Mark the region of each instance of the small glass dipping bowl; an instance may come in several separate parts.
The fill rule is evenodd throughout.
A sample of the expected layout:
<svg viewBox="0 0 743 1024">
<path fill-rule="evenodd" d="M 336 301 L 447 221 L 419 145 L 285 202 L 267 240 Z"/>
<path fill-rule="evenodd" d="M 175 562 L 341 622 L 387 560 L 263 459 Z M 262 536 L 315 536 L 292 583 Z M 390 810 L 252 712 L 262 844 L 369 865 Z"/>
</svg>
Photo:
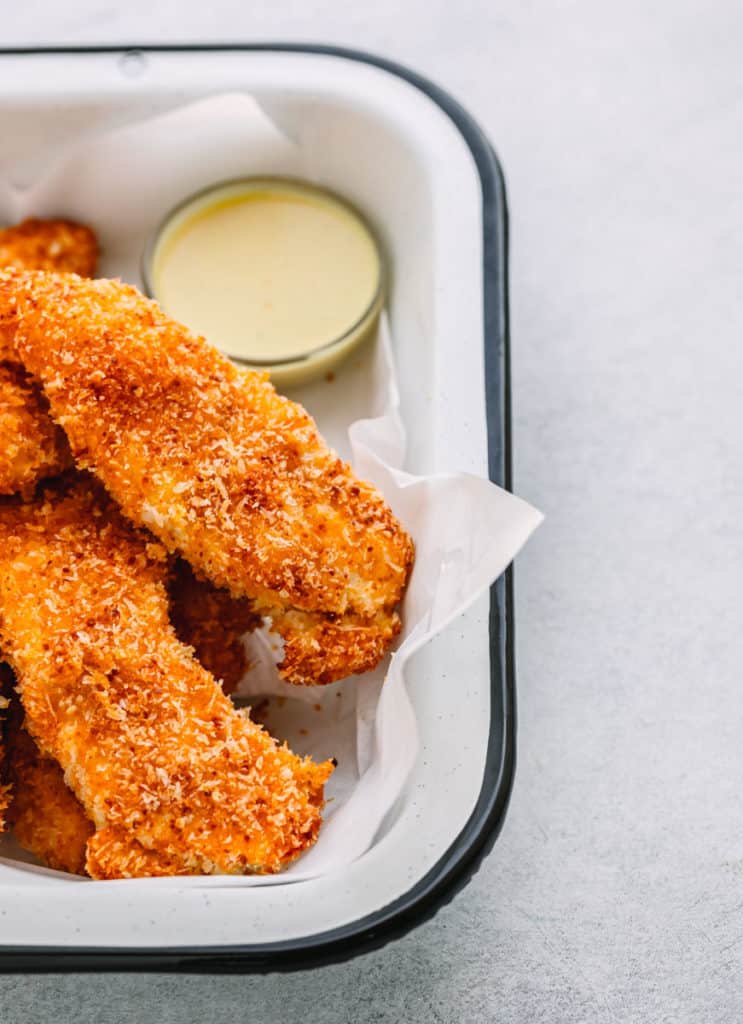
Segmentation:
<svg viewBox="0 0 743 1024">
<path fill-rule="evenodd" d="M 375 332 L 385 296 L 385 269 L 381 247 L 372 229 L 355 207 L 329 190 L 297 180 L 278 177 L 250 177 L 213 185 L 180 203 L 163 220 L 145 247 L 142 271 L 145 289 L 170 315 L 203 336 L 232 359 L 247 366 L 270 371 L 272 382 L 281 388 L 296 385 L 329 373 Z"/>
</svg>

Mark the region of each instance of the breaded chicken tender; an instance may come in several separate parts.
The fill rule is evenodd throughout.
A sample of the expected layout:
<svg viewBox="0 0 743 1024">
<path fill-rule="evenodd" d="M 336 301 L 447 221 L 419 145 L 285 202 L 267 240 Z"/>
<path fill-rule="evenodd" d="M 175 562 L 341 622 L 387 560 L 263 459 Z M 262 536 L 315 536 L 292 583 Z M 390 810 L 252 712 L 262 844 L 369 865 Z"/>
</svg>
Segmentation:
<svg viewBox="0 0 743 1024">
<path fill-rule="evenodd" d="M 257 614 L 271 616 L 272 628 L 284 638 L 286 654 L 279 670 L 290 682 L 327 682 L 374 667 L 400 629 L 397 611 L 413 561 L 413 544 L 375 488 L 363 482 L 323 442 L 313 421 L 302 407 L 277 394 L 264 374 L 241 370 L 132 287 L 108 280 L 85 281 L 73 276 L 25 275 L 11 283 L 12 301 L 17 304 L 16 349 L 27 370 L 42 383 L 53 417 L 65 430 L 78 465 L 96 474 L 132 522 L 148 526 L 170 551 L 181 553 L 199 574 L 238 597 L 249 597 Z"/>
<path fill-rule="evenodd" d="M 5 729 L 5 781 L 12 789 L 12 798 L 7 817 L 19 844 L 50 868 L 85 875 L 86 845 L 96 829 L 67 783 L 57 761 L 42 755 L 23 725 L 23 711 L 18 697 L 14 695 L 15 679 L 8 665 L 0 664 L 1 692 L 12 701 Z M 178 638 L 185 644 L 193 647 L 197 658 L 220 682 L 226 694 L 233 689 L 247 668 L 242 635 L 259 624 L 246 601 L 235 601 L 227 593 L 195 578 L 186 563 L 178 562 L 169 583 L 170 615 Z M 170 865 L 130 840 L 125 844 L 131 861 L 146 859 L 149 874 L 186 873 L 186 868 Z M 99 877 L 111 844 L 105 841 L 102 847 L 87 851 L 87 856 L 94 858 Z M 112 847 L 121 853 L 121 843 Z"/>
<path fill-rule="evenodd" d="M 16 675 L 27 727 L 43 755 L 55 759 L 97 832 L 88 842 L 86 868 L 93 877 L 117 878 L 152 874 L 273 872 L 281 869 L 315 841 L 320 827 L 324 784 L 332 771 L 332 764 L 299 759 L 233 706 L 212 677 L 177 638 L 168 618 L 166 551 L 147 534 L 130 526 L 103 492 L 86 477 L 73 477 L 45 490 L 32 503 L 0 503 L 0 647 Z"/>
<path fill-rule="evenodd" d="M 71 456 L 64 434 L 50 419 L 47 405 L 38 388 L 19 364 L 13 347 L 14 317 L 10 309 L 0 314 L 0 494 L 31 494 L 38 481 L 61 472 L 71 464 Z M 97 239 L 89 227 L 64 220 L 28 219 L 15 226 L 0 230 L 0 266 L 24 270 L 71 271 L 86 277 L 95 274 L 98 251 Z"/>
</svg>

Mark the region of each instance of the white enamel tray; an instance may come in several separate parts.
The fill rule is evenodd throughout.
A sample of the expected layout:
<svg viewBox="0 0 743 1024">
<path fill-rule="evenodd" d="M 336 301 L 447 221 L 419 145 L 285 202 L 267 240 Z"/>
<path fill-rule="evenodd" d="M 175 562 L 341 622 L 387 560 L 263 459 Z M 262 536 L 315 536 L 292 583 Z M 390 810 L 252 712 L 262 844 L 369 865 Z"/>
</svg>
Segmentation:
<svg viewBox="0 0 743 1024">
<path fill-rule="evenodd" d="M 407 70 L 373 57 L 326 47 L 273 46 L 0 51 L 0 110 L 15 112 L 19 131 L 37 132 L 53 145 L 68 124 L 126 117 L 128 109 L 165 109 L 174 98 L 205 97 L 231 90 L 248 91 L 288 135 L 299 132 L 312 153 L 312 177 L 352 199 L 372 219 L 392 259 L 392 287 L 389 309 L 408 443 L 407 469 L 415 473 L 465 470 L 510 487 L 510 452 L 505 194 L 498 163 L 486 139 L 466 112 L 442 91 Z M 47 871 L 4 859 L 0 865 L 0 967 L 5 970 L 166 969 L 195 970 L 278 970 L 346 957 L 394 937 L 429 916 L 469 878 L 502 825 L 513 777 L 515 726 L 511 570 L 474 607 L 412 659 L 405 674 L 421 732 L 421 752 L 399 805 L 365 856 L 329 877 L 247 889 L 171 879 L 72 884 Z"/>
</svg>

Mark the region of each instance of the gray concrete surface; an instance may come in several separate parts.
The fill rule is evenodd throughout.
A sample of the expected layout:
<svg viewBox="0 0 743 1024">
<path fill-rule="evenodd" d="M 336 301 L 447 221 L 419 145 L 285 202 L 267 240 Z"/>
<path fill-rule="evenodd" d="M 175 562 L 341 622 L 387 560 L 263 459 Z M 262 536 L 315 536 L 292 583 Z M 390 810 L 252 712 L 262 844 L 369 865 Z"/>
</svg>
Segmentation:
<svg viewBox="0 0 743 1024">
<path fill-rule="evenodd" d="M 495 850 L 469 888 L 434 920 L 392 947 L 342 966 L 278 977 L 80 976 L 0 979 L 4 1022 L 233 1021 L 416 1022 L 736 1022 L 743 1018 L 743 836 L 740 792 L 743 778 L 740 585 L 743 560 L 741 222 L 743 211 L 743 9 L 739 3 L 702 0 L 538 3 L 491 0 L 380 0 L 362 5 L 333 0 L 87 3 L 26 1 L 3 20 L 3 43 L 283 39 L 332 41 L 376 50 L 418 67 L 452 90 L 480 118 L 500 152 L 508 179 L 511 207 L 516 482 L 519 491 L 546 511 L 548 521 L 518 563 L 519 769 L 510 816 Z"/>
</svg>

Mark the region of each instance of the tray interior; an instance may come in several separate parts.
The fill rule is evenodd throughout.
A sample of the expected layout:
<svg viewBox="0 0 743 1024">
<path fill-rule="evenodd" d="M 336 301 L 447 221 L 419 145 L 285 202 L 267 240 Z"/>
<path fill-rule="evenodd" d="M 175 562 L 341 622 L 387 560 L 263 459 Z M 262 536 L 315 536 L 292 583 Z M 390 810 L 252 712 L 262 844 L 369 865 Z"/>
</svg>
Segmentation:
<svg viewBox="0 0 743 1024">
<path fill-rule="evenodd" d="M 146 162 L 130 150 L 131 190 L 127 196 L 95 196 L 86 187 L 85 134 L 106 125 L 125 133 L 146 115 L 174 119 L 185 103 L 223 96 L 252 97 L 300 152 L 255 154 L 237 138 L 234 150 L 225 155 L 220 177 L 265 172 L 305 175 L 349 197 L 368 215 L 381 235 L 391 263 L 390 318 L 408 443 L 407 467 L 411 472 L 487 471 L 487 441 L 484 400 L 482 296 L 482 196 L 474 162 L 455 126 L 431 100 L 406 82 L 382 70 L 332 56 L 279 53 L 152 53 L 137 58 L 115 53 L 0 57 L 0 100 L 3 137 L 17 140 L 10 174 L 7 152 L 0 161 L 0 219 L 9 220 L 31 194 L 36 214 L 64 214 L 93 222 L 101 233 L 105 253 L 102 271 L 139 282 L 138 253 L 151 221 L 137 222 L 137 187 L 146 188 Z M 71 884 L 53 873 L 13 861 L 16 853 L 7 846 L 0 867 L 3 915 L 0 942 L 7 945 L 142 947 L 268 943 L 316 934 L 366 916 L 410 889 L 435 863 L 462 829 L 480 792 L 490 723 L 488 604 L 486 596 L 408 664 L 407 681 L 421 731 L 421 753 L 405 792 L 368 853 L 332 877 L 241 890 L 226 878 Z M 369 369 L 362 359 L 342 372 L 332 385 L 338 397 L 333 423 L 320 423 L 343 454 L 348 450 L 339 423 L 370 414 L 364 382 Z M 184 195 L 214 179 L 199 180 L 198 153 L 205 140 L 171 133 L 160 144 L 178 145 L 181 171 L 154 202 L 163 214 Z M 52 209 L 54 192 L 34 185 L 50 169 L 69 180 L 69 208 Z M 125 237 L 106 228 L 106 203 L 132 203 L 131 232 Z M 293 393 L 313 412 L 323 408 L 322 383 Z M 67 146 L 71 134 L 83 140 L 75 151 Z"/>
</svg>

